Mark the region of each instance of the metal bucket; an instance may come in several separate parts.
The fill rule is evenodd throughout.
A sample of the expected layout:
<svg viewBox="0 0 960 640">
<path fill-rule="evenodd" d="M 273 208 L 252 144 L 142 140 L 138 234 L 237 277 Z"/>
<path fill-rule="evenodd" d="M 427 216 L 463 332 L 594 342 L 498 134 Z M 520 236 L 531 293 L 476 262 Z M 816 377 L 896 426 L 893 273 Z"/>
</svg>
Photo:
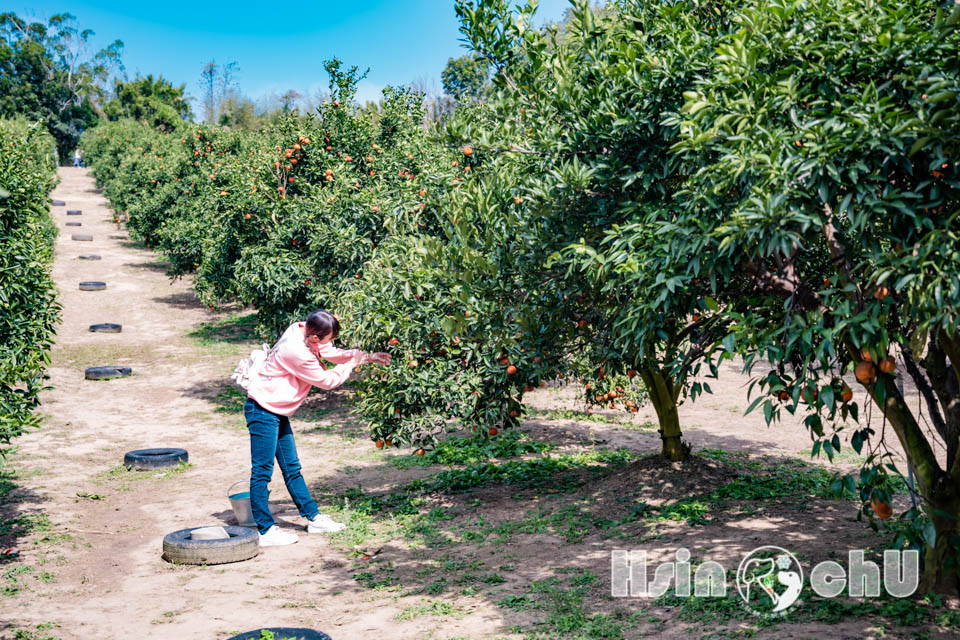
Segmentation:
<svg viewBox="0 0 960 640">
<path fill-rule="evenodd" d="M 239 526 L 250 527 L 256 526 L 253 516 L 250 499 L 249 482 L 245 480 L 233 483 L 228 489 L 227 495 L 237 522 Z"/>
</svg>

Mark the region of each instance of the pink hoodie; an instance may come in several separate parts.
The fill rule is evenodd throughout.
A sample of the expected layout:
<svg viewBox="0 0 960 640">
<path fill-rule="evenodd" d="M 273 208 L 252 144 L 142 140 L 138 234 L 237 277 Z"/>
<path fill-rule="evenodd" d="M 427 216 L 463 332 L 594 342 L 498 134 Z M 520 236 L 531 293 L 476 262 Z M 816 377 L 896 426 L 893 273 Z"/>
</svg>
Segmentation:
<svg viewBox="0 0 960 640">
<path fill-rule="evenodd" d="M 349 362 L 360 350 L 342 350 L 334 346 L 332 342 L 318 346 L 317 351 L 311 351 L 304 339 L 305 322 L 291 324 L 270 352 L 258 375 L 253 375 L 247 394 L 270 412 L 285 416 L 292 415 L 305 399 L 312 385 L 327 390 L 338 387 L 348 379 L 354 368 Z M 326 360 L 337 363 L 336 367 L 328 370 L 319 361 L 318 356 Z"/>
</svg>

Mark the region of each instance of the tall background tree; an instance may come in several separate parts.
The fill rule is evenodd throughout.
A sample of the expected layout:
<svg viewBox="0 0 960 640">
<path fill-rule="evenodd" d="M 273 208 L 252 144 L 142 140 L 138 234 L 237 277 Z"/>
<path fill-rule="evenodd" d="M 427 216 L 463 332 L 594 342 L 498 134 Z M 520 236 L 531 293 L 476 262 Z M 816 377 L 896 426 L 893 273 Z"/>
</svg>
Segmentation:
<svg viewBox="0 0 960 640">
<path fill-rule="evenodd" d="M 76 145 L 83 130 L 94 125 L 103 114 L 102 103 L 107 93 L 107 83 L 112 72 L 123 68 L 120 56 L 123 45 L 122 41 L 116 40 L 105 48 L 94 51 L 91 45 L 93 31 L 76 27 L 76 17 L 68 13 L 54 15 L 45 23 L 27 21 L 10 12 L 0 14 L 0 116 L 22 115 L 31 120 L 42 120 L 55 138 L 59 157 L 64 159 Z"/>
<path fill-rule="evenodd" d="M 129 81 L 116 80 L 114 84 L 113 98 L 104 107 L 104 113 L 109 120 L 116 120 L 122 118 L 130 118 L 171 131 L 180 121 L 191 119 L 191 109 L 185 93 L 186 86 L 181 84 L 178 88 L 161 76 L 156 78 L 152 74 Z"/>
<path fill-rule="evenodd" d="M 486 59 L 477 55 L 470 54 L 455 58 L 450 58 L 441 73 L 441 79 L 444 92 L 458 103 L 462 103 L 480 100 L 489 88 L 490 64 Z"/>
</svg>

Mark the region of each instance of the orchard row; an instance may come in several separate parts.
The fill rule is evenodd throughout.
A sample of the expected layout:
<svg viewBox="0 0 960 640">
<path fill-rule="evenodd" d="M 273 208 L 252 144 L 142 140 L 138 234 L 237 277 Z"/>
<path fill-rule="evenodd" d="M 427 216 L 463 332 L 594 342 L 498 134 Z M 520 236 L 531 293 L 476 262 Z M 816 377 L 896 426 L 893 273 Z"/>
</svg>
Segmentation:
<svg viewBox="0 0 960 640">
<path fill-rule="evenodd" d="M 60 311 L 50 271 L 56 230 L 49 215 L 49 195 L 56 183 L 56 156 L 54 140 L 42 123 L 29 123 L 24 120 L 0 120 L 0 256 L 0 445 L 4 445 L 38 422 L 33 410 L 37 405 L 37 396 L 44 386 L 44 371 L 49 362 L 49 352 Z"/>
<path fill-rule="evenodd" d="M 889 467 L 871 424 L 863 424 L 850 384 L 861 384 L 911 459 L 926 508 L 909 514 L 914 544 L 928 547 L 929 587 L 950 579 L 942 561 L 960 544 L 956 522 L 960 511 L 960 239 L 958 235 L 960 128 L 960 8 L 919 0 L 871 3 L 734 0 L 704 7 L 699 2 L 626 2 L 601 13 L 579 3 L 563 31 L 531 29 L 531 8 L 514 9 L 508 1 L 457 1 L 457 10 L 469 45 L 495 65 L 498 91 L 486 104 L 460 107 L 437 131 L 424 132 L 418 97 L 388 89 L 378 110 L 359 109 L 352 103 L 355 77 L 328 63 L 334 99 L 314 117 L 293 118 L 269 131 L 247 134 L 191 124 L 163 134 L 134 123 L 111 123 L 87 133 L 83 144 L 116 210 L 127 213 L 132 233 L 170 258 L 176 274 L 196 271 L 198 291 L 210 305 L 233 298 L 256 307 L 263 330 L 272 333 L 316 306 L 340 313 L 349 343 L 395 353 L 393 366 L 376 369 L 360 382 L 360 407 L 377 441 L 424 446 L 451 424 L 486 433 L 518 424 L 523 394 L 546 381 L 581 378 L 586 401 L 631 409 L 648 397 L 659 415 L 664 457 L 685 458 L 677 406 L 706 392 L 723 359 L 740 358 L 754 377 L 750 404 L 773 422 L 785 411 L 801 416 L 813 439 L 813 454 L 833 455 L 845 443 L 869 455 L 862 473 L 839 484 L 868 498 L 889 498 Z M 946 465 L 896 384 L 898 373 L 911 376 L 946 450 Z"/>
</svg>

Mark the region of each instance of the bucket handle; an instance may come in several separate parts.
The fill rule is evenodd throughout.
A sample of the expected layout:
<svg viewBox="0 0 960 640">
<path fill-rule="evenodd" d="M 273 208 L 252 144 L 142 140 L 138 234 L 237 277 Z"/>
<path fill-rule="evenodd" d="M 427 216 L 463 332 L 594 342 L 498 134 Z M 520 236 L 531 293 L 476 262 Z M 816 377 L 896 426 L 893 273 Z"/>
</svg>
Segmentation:
<svg viewBox="0 0 960 640">
<path fill-rule="evenodd" d="M 233 494 L 233 487 L 237 486 L 239 484 L 245 484 L 249 485 L 249 481 L 247 480 L 239 480 L 241 481 L 234 482 L 228 489 L 227 494 L 226 494 L 228 498 Z"/>
</svg>

